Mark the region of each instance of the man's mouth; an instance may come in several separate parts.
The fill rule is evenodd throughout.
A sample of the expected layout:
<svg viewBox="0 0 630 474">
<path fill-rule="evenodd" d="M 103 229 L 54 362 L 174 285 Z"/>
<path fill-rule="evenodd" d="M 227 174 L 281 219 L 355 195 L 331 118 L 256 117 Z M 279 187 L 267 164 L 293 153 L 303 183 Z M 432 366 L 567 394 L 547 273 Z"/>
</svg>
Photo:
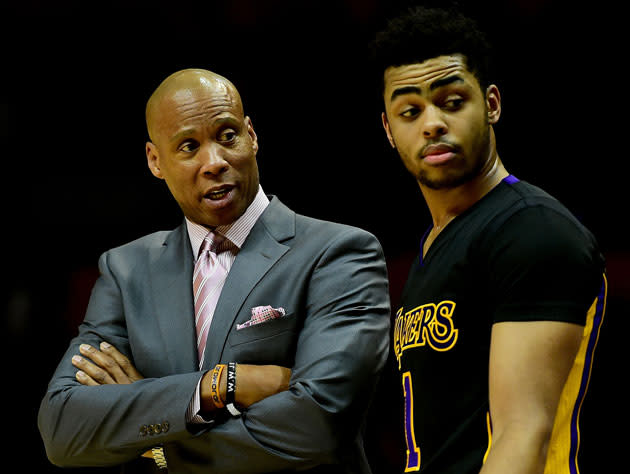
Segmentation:
<svg viewBox="0 0 630 474">
<path fill-rule="evenodd" d="M 228 185 L 226 186 L 222 186 L 219 188 L 211 190 L 205 193 L 204 197 L 213 201 L 217 201 L 222 199 L 227 196 L 229 192 L 233 189 L 233 186 Z"/>
<path fill-rule="evenodd" d="M 426 163 L 434 165 L 438 165 L 446 163 L 452 159 L 455 155 L 455 147 L 447 144 L 439 143 L 441 144 L 433 144 L 426 147 L 425 148 L 422 153 L 422 158 Z"/>
<path fill-rule="evenodd" d="M 432 144 L 427 146 L 423 149 L 422 154 L 425 157 L 431 155 L 441 155 L 446 153 L 450 153 L 454 152 L 454 147 L 448 144 L 439 143 L 437 144 Z"/>
</svg>

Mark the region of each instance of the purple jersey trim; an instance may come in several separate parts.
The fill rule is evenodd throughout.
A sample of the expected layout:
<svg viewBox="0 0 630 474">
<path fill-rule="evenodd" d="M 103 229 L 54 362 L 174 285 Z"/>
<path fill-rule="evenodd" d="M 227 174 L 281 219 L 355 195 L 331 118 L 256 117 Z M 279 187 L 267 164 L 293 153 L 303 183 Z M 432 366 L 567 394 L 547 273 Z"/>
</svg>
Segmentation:
<svg viewBox="0 0 630 474">
<path fill-rule="evenodd" d="M 519 179 L 514 176 L 510 174 L 501 181 L 503 181 L 508 184 L 514 184 L 520 181 Z"/>
<path fill-rule="evenodd" d="M 590 336 L 586 352 L 581 384 L 572 416 L 571 425 L 571 443 L 569 459 L 570 474 L 579 474 L 577 462 L 577 457 L 579 446 L 579 418 L 581 406 L 588 388 L 594 353 L 597 343 L 604 316 L 607 287 L 606 277 L 604 277 L 598 298 L 597 304 Z"/>
</svg>

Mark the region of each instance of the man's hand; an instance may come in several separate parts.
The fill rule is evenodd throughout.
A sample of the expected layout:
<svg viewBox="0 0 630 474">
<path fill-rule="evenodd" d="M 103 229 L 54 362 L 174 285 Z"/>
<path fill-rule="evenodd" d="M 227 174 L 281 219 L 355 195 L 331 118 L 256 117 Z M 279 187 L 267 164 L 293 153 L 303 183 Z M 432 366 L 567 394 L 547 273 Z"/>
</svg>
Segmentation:
<svg viewBox="0 0 630 474">
<path fill-rule="evenodd" d="M 106 342 L 102 342 L 99 350 L 87 344 L 80 345 L 80 352 L 84 357 L 77 355 L 73 356 L 72 361 L 73 365 L 79 369 L 75 376 L 82 385 L 93 386 L 108 384 L 129 384 L 144 378 L 131 363 L 128 358 L 123 355 L 114 347 Z"/>
</svg>

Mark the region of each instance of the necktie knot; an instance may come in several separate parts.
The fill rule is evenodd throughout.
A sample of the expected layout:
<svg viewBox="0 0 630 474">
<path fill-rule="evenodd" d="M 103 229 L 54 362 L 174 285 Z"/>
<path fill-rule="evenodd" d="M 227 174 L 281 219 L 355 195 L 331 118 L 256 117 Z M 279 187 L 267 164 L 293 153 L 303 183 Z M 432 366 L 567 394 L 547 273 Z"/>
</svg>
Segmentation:
<svg viewBox="0 0 630 474">
<path fill-rule="evenodd" d="M 203 255 L 207 251 L 217 254 L 226 249 L 222 245 L 226 239 L 226 238 L 220 234 L 213 231 L 210 231 L 205 238 L 201 245 L 199 255 Z"/>
</svg>

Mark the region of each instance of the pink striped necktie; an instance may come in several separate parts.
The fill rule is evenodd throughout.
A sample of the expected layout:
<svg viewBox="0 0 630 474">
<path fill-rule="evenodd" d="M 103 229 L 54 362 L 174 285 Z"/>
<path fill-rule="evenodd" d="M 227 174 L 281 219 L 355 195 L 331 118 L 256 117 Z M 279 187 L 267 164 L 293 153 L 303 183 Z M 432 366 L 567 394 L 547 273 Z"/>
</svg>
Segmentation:
<svg viewBox="0 0 630 474">
<path fill-rule="evenodd" d="M 217 250 L 225 239 L 225 237 L 210 231 L 201 245 L 193 276 L 193 286 L 195 309 L 195 321 L 197 337 L 197 343 L 199 358 L 199 367 L 203 367 L 204 355 L 209 328 L 228 270 L 218 261 L 218 254 L 222 250 Z"/>
</svg>

